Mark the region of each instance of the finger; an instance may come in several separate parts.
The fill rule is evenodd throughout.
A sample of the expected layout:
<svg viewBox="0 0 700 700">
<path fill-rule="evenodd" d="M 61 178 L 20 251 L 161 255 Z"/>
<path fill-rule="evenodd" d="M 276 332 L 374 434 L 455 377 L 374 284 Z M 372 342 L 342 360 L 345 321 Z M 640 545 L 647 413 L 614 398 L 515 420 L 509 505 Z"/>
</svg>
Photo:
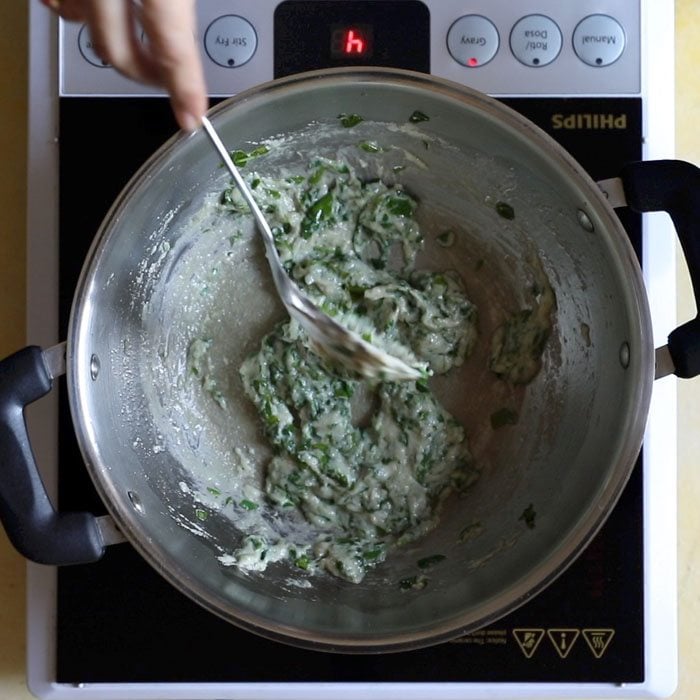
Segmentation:
<svg viewBox="0 0 700 700">
<path fill-rule="evenodd" d="M 192 130 L 198 127 L 208 106 L 207 92 L 200 55 L 195 34 L 196 24 L 194 0 L 142 0 L 139 16 L 149 41 L 149 55 L 159 73 L 160 80 L 170 94 L 174 113 L 181 127 L 188 130 Z"/>
<path fill-rule="evenodd" d="M 156 70 L 146 58 L 138 36 L 132 4 L 129 0 L 85 0 L 85 12 L 95 50 L 103 59 L 124 75 L 138 81 L 146 83 L 159 83 L 159 77 Z"/>
<path fill-rule="evenodd" d="M 84 21 L 86 17 L 83 0 L 41 0 L 42 4 L 58 14 L 64 19 L 68 21 Z"/>
</svg>

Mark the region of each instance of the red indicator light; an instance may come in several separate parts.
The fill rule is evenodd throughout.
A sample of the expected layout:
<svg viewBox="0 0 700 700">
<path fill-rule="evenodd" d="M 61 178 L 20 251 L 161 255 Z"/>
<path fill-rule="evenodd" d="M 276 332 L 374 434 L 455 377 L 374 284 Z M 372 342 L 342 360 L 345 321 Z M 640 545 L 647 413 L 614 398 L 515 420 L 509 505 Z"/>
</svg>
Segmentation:
<svg viewBox="0 0 700 700">
<path fill-rule="evenodd" d="M 474 67 L 478 65 L 478 59 L 474 57 L 470 57 L 467 62 L 467 66 Z"/>
<path fill-rule="evenodd" d="M 365 41 L 361 34 L 356 29 L 348 29 L 345 35 L 344 48 L 344 52 L 349 55 L 355 54 L 358 55 L 362 55 L 365 51 Z"/>
<path fill-rule="evenodd" d="M 330 58 L 338 59 L 347 65 L 346 61 L 354 62 L 368 60 L 373 56 L 374 33 L 373 24 L 358 24 L 330 25 Z"/>
</svg>

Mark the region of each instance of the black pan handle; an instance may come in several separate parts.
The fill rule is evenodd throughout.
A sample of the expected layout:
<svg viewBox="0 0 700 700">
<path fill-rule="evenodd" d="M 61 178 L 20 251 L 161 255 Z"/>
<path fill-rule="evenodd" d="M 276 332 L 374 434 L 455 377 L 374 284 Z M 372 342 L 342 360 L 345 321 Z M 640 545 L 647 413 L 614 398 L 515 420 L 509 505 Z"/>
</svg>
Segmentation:
<svg viewBox="0 0 700 700">
<path fill-rule="evenodd" d="M 12 544 L 25 557 L 38 563 L 57 565 L 93 562 L 102 556 L 105 545 L 95 516 L 85 512 L 57 512 L 49 498 L 38 470 L 28 434 L 24 413 L 26 406 L 48 393 L 52 387 L 52 381 L 41 348 L 30 346 L 0 361 L 0 519 Z"/>
<path fill-rule="evenodd" d="M 688 378 L 700 375 L 700 169 L 691 163 L 678 160 L 656 160 L 630 163 L 622 170 L 621 177 L 628 206 L 638 212 L 666 211 L 672 219 L 688 266 L 696 304 L 696 317 L 672 331 L 668 338 L 668 349 L 678 377 Z"/>
</svg>

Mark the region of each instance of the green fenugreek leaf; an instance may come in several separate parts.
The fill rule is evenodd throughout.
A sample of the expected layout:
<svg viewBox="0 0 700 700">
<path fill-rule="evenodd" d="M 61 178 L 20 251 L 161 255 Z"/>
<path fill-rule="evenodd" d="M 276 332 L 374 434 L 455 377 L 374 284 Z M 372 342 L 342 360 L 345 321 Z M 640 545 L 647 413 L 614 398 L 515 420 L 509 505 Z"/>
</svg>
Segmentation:
<svg viewBox="0 0 700 700">
<path fill-rule="evenodd" d="M 363 117 L 358 114 L 354 113 L 348 114 L 342 112 L 339 116 L 342 126 L 346 128 L 350 128 L 355 126 L 363 121 Z"/>
</svg>

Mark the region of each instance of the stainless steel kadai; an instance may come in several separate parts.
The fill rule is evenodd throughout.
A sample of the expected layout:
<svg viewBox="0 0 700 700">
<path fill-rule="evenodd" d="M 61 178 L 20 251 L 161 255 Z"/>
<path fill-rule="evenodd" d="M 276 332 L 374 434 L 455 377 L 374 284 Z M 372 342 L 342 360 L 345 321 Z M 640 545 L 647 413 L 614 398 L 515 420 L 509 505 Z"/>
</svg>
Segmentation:
<svg viewBox="0 0 700 700">
<path fill-rule="evenodd" d="M 16 548 L 30 559 L 55 565 L 94 561 L 102 556 L 110 523 L 172 584 L 216 615 L 250 631 L 304 647 L 349 652 L 397 651 L 437 643 L 484 625 L 513 610 L 552 582 L 586 546 L 613 508 L 639 455 L 655 374 L 655 357 L 648 306 L 639 265 L 612 206 L 629 206 L 638 211 L 667 210 L 673 218 L 699 293 L 700 249 L 694 236 L 700 180 L 696 167 L 676 161 L 633 163 L 599 187 L 565 151 L 529 121 L 483 94 L 432 77 L 398 70 L 338 69 L 277 80 L 226 100 L 209 115 L 228 147 L 248 151 L 266 143 L 270 151 L 254 165 L 264 173 L 320 156 L 345 155 L 365 178 L 397 179 L 416 199 L 426 245 L 419 264 L 432 269 L 457 271 L 479 312 L 479 340 L 474 354 L 449 376 L 430 379 L 437 397 L 464 425 L 480 477 L 464 494 L 447 502 L 437 527 L 420 540 L 395 550 L 358 585 L 327 575 L 309 576 L 289 561 L 248 574 L 226 564 L 226 554 L 242 537 L 244 514 L 199 503 L 207 518 L 197 518 L 196 485 L 240 479 L 230 455 L 244 451 L 264 461 L 265 445 L 241 395 L 236 367 L 282 312 L 269 295 L 261 247 L 251 244 L 233 261 L 226 254 L 227 231 L 209 231 L 197 217 L 203 201 L 227 187 L 227 176 L 204 133 L 175 135 L 140 169 L 112 206 L 95 238 L 74 297 L 68 338 L 55 349 L 25 348 L 0 364 L 0 516 Z M 111 516 L 104 520 L 87 513 L 57 513 L 43 491 L 23 419 L 23 408 L 47 393 L 65 370 L 74 427 L 88 471 Z M 539 374 L 525 386 L 509 386 L 488 370 L 489 341 L 506 314 L 528 306 L 540 272 L 547 276 L 558 302 Z M 227 411 L 197 403 L 196 391 L 183 377 L 188 338 L 205 317 L 220 330 L 228 348 L 230 403 Z M 674 331 L 660 356 L 666 369 L 686 378 L 700 372 L 699 324 L 696 319 Z M 425 588 L 396 585 L 417 575 L 416 563 L 439 554 L 445 559 L 427 571 Z M 213 309 L 194 299 L 207 278 L 227 303 Z M 517 407 L 517 424 L 497 427 L 489 419 L 506 404 Z M 347 129 L 338 116 L 358 113 L 364 121 Z M 452 246 L 435 244 L 446 229 L 455 233 Z M 378 144 L 371 154 L 357 146 L 360 141 Z M 507 204 L 507 218 L 499 215 L 499 203 Z M 399 153 L 406 167 L 392 167 Z M 262 514 L 275 523 L 272 509 Z"/>
</svg>

